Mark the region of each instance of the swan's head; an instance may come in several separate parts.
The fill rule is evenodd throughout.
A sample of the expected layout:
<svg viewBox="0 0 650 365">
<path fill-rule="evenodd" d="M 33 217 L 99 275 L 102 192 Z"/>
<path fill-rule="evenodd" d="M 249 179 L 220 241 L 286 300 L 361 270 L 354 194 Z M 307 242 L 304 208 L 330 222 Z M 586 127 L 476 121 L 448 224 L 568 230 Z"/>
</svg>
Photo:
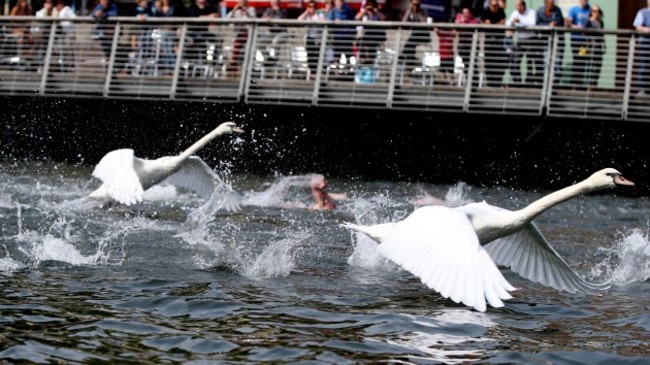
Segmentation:
<svg viewBox="0 0 650 365">
<path fill-rule="evenodd" d="M 237 126 L 234 122 L 225 122 L 218 126 L 216 130 L 220 135 L 222 134 L 243 133 L 244 133 L 244 130 L 243 130 Z"/>
<path fill-rule="evenodd" d="M 612 168 L 606 168 L 595 173 L 590 176 L 587 180 L 596 189 L 612 188 L 618 185 L 634 186 L 633 182 L 624 178 L 621 173 L 617 170 Z"/>
</svg>

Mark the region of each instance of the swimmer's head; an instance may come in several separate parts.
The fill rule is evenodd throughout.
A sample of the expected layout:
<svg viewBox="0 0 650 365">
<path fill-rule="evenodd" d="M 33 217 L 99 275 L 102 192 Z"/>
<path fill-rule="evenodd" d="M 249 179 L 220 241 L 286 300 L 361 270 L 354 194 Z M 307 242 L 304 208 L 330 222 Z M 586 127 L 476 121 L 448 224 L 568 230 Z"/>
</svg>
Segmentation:
<svg viewBox="0 0 650 365">
<path fill-rule="evenodd" d="M 310 181 L 310 186 L 313 188 L 322 190 L 326 189 L 328 185 L 327 181 L 323 175 L 319 174 L 314 174 L 316 175 L 313 175 Z"/>
</svg>

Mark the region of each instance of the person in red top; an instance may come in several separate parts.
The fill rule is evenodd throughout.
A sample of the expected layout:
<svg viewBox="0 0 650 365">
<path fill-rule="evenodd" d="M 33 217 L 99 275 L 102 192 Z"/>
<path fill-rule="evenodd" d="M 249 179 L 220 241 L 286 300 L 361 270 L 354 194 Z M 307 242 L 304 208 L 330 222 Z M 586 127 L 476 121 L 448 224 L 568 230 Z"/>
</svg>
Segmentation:
<svg viewBox="0 0 650 365">
<path fill-rule="evenodd" d="M 472 43 L 473 30 L 469 29 L 458 30 L 458 53 L 461 58 L 464 65 L 464 72 L 466 73 L 470 64 L 470 58 Z M 460 12 L 456 17 L 454 23 L 457 24 L 469 24 L 467 25 L 479 24 L 479 20 L 474 15 L 472 11 L 469 7 L 463 7 Z"/>
<path fill-rule="evenodd" d="M 437 28 L 436 32 L 438 39 L 438 49 L 440 60 L 440 64 L 439 69 L 444 80 L 452 84 L 455 63 L 453 46 L 453 42 L 455 34 L 454 30 L 449 28 Z"/>
</svg>

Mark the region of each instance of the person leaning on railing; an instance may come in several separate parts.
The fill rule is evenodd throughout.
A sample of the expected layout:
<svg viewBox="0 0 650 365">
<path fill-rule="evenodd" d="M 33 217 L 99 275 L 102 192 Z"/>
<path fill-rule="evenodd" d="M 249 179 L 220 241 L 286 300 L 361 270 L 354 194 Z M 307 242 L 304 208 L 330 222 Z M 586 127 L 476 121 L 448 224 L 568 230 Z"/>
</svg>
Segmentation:
<svg viewBox="0 0 650 365">
<path fill-rule="evenodd" d="M 243 55 L 240 55 L 242 50 L 245 45 L 248 38 L 248 25 L 239 25 L 235 27 L 235 40 L 234 38 L 232 53 L 228 70 L 233 76 L 238 77 L 239 67 L 243 61 Z M 254 9 L 250 8 L 247 0 L 238 0 L 236 6 L 227 14 L 227 18 L 232 19 L 254 19 L 256 16 Z"/>
<path fill-rule="evenodd" d="M 638 59 L 637 82 L 638 94 L 643 95 L 649 91 L 650 85 L 650 0 L 647 0 L 647 8 L 640 9 L 637 13 L 633 23 L 633 25 L 637 31 L 641 33 L 638 37 L 636 55 L 636 59 Z"/>
<path fill-rule="evenodd" d="M 331 30 L 333 42 L 334 58 L 335 63 L 341 61 L 343 54 L 348 59 L 352 54 L 352 48 L 354 37 L 354 29 L 347 27 L 336 27 Z M 328 14 L 328 20 L 337 22 L 342 21 L 354 20 L 354 13 L 345 2 L 344 0 L 334 0 L 334 6 Z"/>
<path fill-rule="evenodd" d="M 216 44 L 217 48 L 221 49 L 221 41 L 217 35 L 209 32 L 209 24 L 204 23 L 188 25 L 187 32 L 187 50 L 186 54 L 192 58 L 192 62 L 202 63 L 206 60 L 207 50 L 210 44 Z M 206 0 L 197 0 L 188 8 L 188 17 L 195 17 L 205 19 L 214 19 L 220 17 L 220 12 L 218 8 L 211 4 Z"/>
<path fill-rule="evenodd" d="M 417 64 L 416 59 L 416 49 L 419 44 L 427 44 L 431 41 L 429 29 L 412 29 L 406 41 L 401 54 L 401 59 L 407 68 L 416 67 Z M 421 0 L 411 0 L 408 8 L 402 20 L 403 22 L 422 23 L 426 23 L 428 16 L 426 11 L 421 8 Z"/>
<path fill-rule="evenodd" d="M 459 55 L 464 65 L 463 72 L 466 76 L 470 65 L 472 46 L 473 31 L 468 29 L 460 29 L 456 31 L 458 35 L 458 42 L 457 46 Z M 474 25 L 480 23 L 479 19 L 475 17 L 473 12 L 470 7 L 463 7 L 460 13 L 456 15 L 454 22 L 456 24 L 461 24 Z"/>
<path fill-rule="evenodd" d="M 386 41 L 386 31 L 382 28 L 376 28 L 359 26 L 357 29 L 357 36 L 355 40 L 356 47 L 358 51 L 358 63 L 364 65 L 370 65 L 374 64 L 379 46 Z M 386 19 L 385 15 L 379 11 L 377 1 L 375 0 L 367 0 L 364 6 L 355 17 L 355 20 L 359 20 L 365 22 L 370 22 L 381 21 Z"/>
<path fill-rule="evenodd" d="M 318 61 L 320 50 L 320 46 L 322 34 L 322 29 L 318 27 L 307 27 L 305 45 L 307 56 L 307 62 L 312 74 L 315 75 L 317 70 Z M 325 21 L 325 13 L 317 11 L 316 6 L 316 0 L 308 0 L 304 12 L 298 16 L 297 20 L 310 21 Z"/>
<path fill-rule="evenodd" d="M 112 41 L 114 31 L 114 27 L 106 25 L 106 20 L 110 17 L 118 16 L 118 8 L 116 4 L 110 0 L 100 0 L 99 4 L 95 7 L 91 13 L 97 24 L 94 31 L 95 33 L 95 37 L 99 40 L 100 46 L 106 58 L 110 57 Z"/>
<path fill-rule="evenodd" d="M 521 74 L 521 63 L 524 58 L 526 59 L 526 82 L 530 83 L 537 78 L 537 73 L 543 74 L 541 55 L 538 49 L 535 32 L 524 30 L 528 27 L 535 26 L 537 17 L 535 10 L 527 8 L 525 0 L 516 0 L 515 5 L 515 9 L 506 22 L 506 26 L 517 28 L 514 37 L 516 43 L 516 47 L 511 57 L 512 61 L 509 68 L 511 74 L 515 83 L 523 83 L 524 80 Z"/>
<path fill-rule="evenodd" d="M 571 32 L 570 36 L 571 42 L 571 47 L 573 59 L 571 70 L 571 85 L 574 87 L 581 87 L 584 83 L 584 77 L 588 59 L 589 59 L 587 39 L 583 32 Z M 579 4 L 571 7 L 565 21 L 566 26 L 575 29 L 584 29 L 590 17 L 591 6 L 588 0 L 579 0 Z"/>
<path fill-rule="evenodd" d="M 505 69 L 507 65 L 507 59 L 504 55 L 503 43 L 504 35 L 504 30 L 485 30 L 485 42 L 484 49 L 485 73 L 488 86 L 495 87 L 500 87 Z M 489 7 L 483 13 L 481 17 L 482 22 L 489 25 L 500 26 L 504 25 L 506 16 L 504 10 L 499 5 L 498 0 L 490 0 Z"/>
<path fill-rule="evenodd" d="M 555 5 L 555 0 L 545 0 L 544 5 L 539 8 L 536 13 L 537 17 L 537 26 L 556 27 L 564 27 L 564 18 L 561 9 Z M 564 33 L 560 33 L 555 60 L 553 61 L 550 60 L 550 50 L 547 46 L 543 46 L 543 50 L 542 52 L 545 63 L 545 70 L 548 69 L 552 61 L 555 71 L 555 78 L 557 79 L 561 78 L 561 63 L 563 59 L 564 43 Z M 546 44 L 549 36 L 540 35 L 540 44 Z M 541 84 L 544 75 L 540 75 L 540 79 L 538 80 Z"/>
<path fill-rule="evenodd" d="M 33 41 L 28 23 L 23 22 L 19 22 L 11 25 L 11 36 L 16 43 L 18 56 L 23 60 L 28 60 L 32 58 L 32 49 L 31 45 Z M 27 0 L 19 0 L 10 12 L 10 16 L 33 16 L 33 11 Z"/>
<path fill-rule="evenodd" d="M 591 89 L 597 85 L 599 79 L 603 61 L 603 57 L 606 50 L 606 46 L 604 36 L 602 33 L 597 33 L 593 34 L 585 34 L 586 41 L 587 53 L 586 74 L 588 89 Z M 601 7 L 594 4 L 591 7 L 589 20 L 585 23 L 585 29 L 603 29 L 604 27 L 603 13 Z"/>
</svg>

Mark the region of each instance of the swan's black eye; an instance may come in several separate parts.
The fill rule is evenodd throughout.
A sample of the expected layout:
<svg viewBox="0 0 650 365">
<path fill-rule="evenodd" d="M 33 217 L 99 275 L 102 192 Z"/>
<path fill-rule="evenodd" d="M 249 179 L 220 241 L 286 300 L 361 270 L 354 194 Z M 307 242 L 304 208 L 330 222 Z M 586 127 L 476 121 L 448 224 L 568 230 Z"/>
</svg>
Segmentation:
<svg viewBox="0 0 650 365">
<path fill-rule="evenodd" d="M 620 176 L 620 174 L 611 172 L 609 173 L 606 174 L 606 175 L 611 177 L 614 178 L 618 176 Z"/>
</svg>

